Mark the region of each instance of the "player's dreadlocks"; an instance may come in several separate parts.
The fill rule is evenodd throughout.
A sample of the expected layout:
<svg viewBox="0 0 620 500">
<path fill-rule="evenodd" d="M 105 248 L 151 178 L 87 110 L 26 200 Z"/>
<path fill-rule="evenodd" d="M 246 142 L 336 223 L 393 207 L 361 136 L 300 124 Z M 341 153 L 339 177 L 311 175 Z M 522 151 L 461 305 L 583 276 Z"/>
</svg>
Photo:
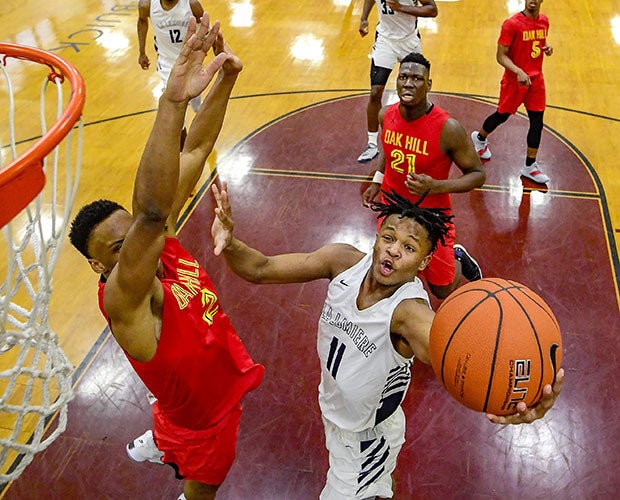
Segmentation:
<svg viewBox="0 0 620 500">
<path fill-rule="evenodd" d="M 438 242 L 445 245 L 445 239 L 452 224 L 453 215 L 446 215 L 444 208 L 422 208 L 419 206 L 429 192 L 424 193 L 415 203 L 405 198 L 393 191 L 389 193 L 383 191 L 385 202 L 372 202 L 371 209 L 378 213 L 378 219 L 382 219 L 393 214 L 397 214 L 401 218 L 412 218 L 427 230 L 429 239 L 431 243 L 431 254 L 435 250 Z"/>
</svg>

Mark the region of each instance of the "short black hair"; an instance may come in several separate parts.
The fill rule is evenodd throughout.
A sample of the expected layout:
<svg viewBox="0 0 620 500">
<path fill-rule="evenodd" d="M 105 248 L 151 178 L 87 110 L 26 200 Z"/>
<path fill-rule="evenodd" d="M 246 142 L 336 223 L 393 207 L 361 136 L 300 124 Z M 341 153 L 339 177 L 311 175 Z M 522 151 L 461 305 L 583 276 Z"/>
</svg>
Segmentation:
<svg viewBox="0 0 620 500">
<path fill-rule="evenodd" d="M 434 252 L 439 242 L 443 245 L 445 244 L 445 239 L 453 223 L 453 215 L 448 215 L 445 208 L 423 208 L 419 206 L 426 196 L 427 193 L 423 194 L 415 203 L 393 191 L 389 193 L 383 192 L 385 202 L 372 202 L 371 209 L 378 213 L 378 219 L 384 219 L 390 215 L 396 214 L 401 218 L 412 218 L 426 229 L 431 246 L 430 253 Z"/>
<path fill-rule="evenodd" d="M 69 238 L 73 246 L 83 254 L 89 260 L 91 257 L 88 252 L 88 243 L 93 230 L 100 223 L 112 214 L 118 210 L 127 210 L 119 204 L 109 200 L 101 199 L 83 206 L 73 220 L 69 234 Z"/>
<path fill-rule="evenodd" d="M 430 75 L 431 63 L 420 53 L 412 52 L 408 54 L 401 60 L 400 64 L 409 63 L 415 63 L 420 64 L 427 68 Z"/>
</svg>

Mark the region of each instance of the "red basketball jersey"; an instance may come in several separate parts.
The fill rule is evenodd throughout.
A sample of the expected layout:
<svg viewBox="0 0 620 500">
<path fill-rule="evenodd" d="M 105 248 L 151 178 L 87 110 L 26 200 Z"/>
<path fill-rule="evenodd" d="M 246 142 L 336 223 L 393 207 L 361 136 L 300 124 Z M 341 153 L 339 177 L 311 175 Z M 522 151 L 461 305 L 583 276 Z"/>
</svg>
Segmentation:
<svg viewBox="0 0 620 500">
<path fill-rule="evenodd" d="M 541 14 L 535 19 L 526 16 L 523 12 L 519 12 L 503 22 L 498 42 L 498 44 L 510 47 L 507 54 L 511 61 L 524 71 L 531 77 L 542 73 L 543 55 L 542 48 L 546 45 L 546 41 L 549 25 L 548 19 L 545 15 Z"/>
<path fill-rule="evenodd" d="M 164 293 L 161 334 L 155 355 L 151 361 L 144 363 L 136 361 L 127 355 L 128 360 L 143 382 L 158 400 L 159 408 L 172 423 L 181 427 L 196 430 L 205 429 L 213 425 L 238 404 L 244 394 L 258 386 L 263 376 L 264 366 L 253 362 L 237 335 L 229 319 L 223 312 L 214 287 L 209 277 L 199 264 L 181 245 L 175 238 L 167 238 L 161 257 L 164 278 L 160 278 Z M 103 314 L 103 295 L 105 283 L 99 282 L 99 303 Z"/>
<path fill-rule="evenodd" d="M 440 142 L 441 132 L 449 114 L 436 105 L 432 105 L 429 111 L 421 117 L 413 121 L 407 121 L 402 118 L 399 108 L 399 103 L 395 103 L 385 111 L 382 127 L 382 145 L 386 160 L 382 190 L 388 192 L 393 190 L 402 196 L 415 202 L 420 197 L 410 193 L 405 185 L 406 176 L 410 172 L 429 175 L 435 179 L 443 180 L 448 178 L 452 162 L 450 158 L 441 151 Z M 451 199 L 448 193 L 427 195 L 421 206 L 428 208 L 444 208 L 451 209 Z"/>
</svg>

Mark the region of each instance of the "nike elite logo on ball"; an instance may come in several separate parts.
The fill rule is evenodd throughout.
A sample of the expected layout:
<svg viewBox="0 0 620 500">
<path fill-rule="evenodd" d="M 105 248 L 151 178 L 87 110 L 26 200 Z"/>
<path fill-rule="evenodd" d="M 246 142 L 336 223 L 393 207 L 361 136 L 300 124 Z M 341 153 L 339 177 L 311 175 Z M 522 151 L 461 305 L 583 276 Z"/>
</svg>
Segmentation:
<svg viewBox="0 0 620 500">
<path fill-rule="evenodd" d="M 435 373 L 448 392 L 460 403 L 474 410 L 499 415 L 508 415 L 516 412 L 518 403 L 522 401 L 530 408 L 542 398 L 544 386 L 553 382 L 561 364 L 561 335 L 557 321 L 548 305 L 534 292 L 520 283 L 499 278 L 485 278 L 464 285 L 451 294 L 440 306 L 434 319 L 430 334 L 430 359 Z"/>
</svg>

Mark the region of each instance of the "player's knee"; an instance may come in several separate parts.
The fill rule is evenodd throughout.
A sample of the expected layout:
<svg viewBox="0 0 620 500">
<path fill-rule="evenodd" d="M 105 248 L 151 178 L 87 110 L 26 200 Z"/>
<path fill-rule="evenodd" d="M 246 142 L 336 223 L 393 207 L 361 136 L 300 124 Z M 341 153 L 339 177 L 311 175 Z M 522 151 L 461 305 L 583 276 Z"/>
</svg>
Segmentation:
<svg viewBox="0 0 620 500">
<path fill-rule="evenodd" d="M 486 132 L 489 133 L 493 132 L 497 127 L 507 121 L 510 116 L 510 113 L 501 113 L 497 111 L 492 114 L 484 121 L 482 129 Z"/>
<path fill-rule="evenodd" d="M 371 87 L 370 96 L 370 101 L 375 104 L 381 104 L 384 88 L 383 86 L 373 86 Z"/>
</svg>

